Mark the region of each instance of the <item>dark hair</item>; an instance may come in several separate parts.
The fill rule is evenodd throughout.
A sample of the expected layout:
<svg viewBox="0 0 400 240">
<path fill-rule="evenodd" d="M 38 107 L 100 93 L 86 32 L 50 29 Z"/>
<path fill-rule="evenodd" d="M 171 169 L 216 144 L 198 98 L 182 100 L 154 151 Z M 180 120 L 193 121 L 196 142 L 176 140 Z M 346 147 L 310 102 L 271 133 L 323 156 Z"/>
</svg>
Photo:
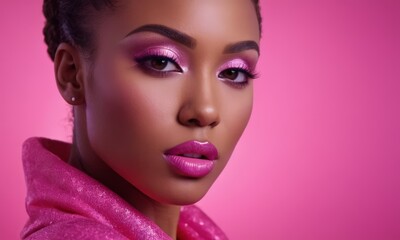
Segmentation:
<svg viewBox="0 0 400 240">
<path fill-rule="evenodd" d="M 86 51 L 90 52 L 94 50 L 89 46 L 93 46 L 93 37 L 90 33 L 88 22 L 90 14 L 88 14 L 88 10 L 100 11 L 105 7 L 112 9 L 115 7 L 117 0 L 44 0 L 43 9 L 43 13 L 46 19 L 45 26 L 43 30 L 45 41 L 47 45 L 47 51 L 51 59 L 54 60 L 55 54 L 59 44 L 63 42 L 71 43 Z M 262 20 L 260 11 L 259 0 L 251 0 L 254 4 L 259 24 L 260 32 L 261 34 L 261 24 Z"/>
</svg>

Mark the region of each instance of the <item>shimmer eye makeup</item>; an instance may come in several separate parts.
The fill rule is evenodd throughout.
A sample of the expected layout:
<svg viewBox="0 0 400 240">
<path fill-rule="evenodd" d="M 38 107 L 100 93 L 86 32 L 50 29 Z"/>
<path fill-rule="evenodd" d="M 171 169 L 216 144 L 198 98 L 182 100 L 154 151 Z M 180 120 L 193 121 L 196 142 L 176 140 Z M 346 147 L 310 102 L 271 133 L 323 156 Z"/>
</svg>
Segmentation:
<svg viewBox="0 0 400 240">
<path fill-rule="evenodd" d="M 166 77 L 178 73 L 186 73 L 189 69 L 189 56 L 187 51 L 196 48 L 197 42 L 193 37 L 179 31 L 166 26 L 160 25 L 153 24 L 142 26 L 128 33 L 122 42 L 131 60 L 146 73 L 156 77 Z M 243 87 L 247 85 L 249 79 L 257 78 L 257 74 L 254 73 L 255 64 L 252 64 L 255 60 L 237 57 L 228 61 L 218 68 L 217 78 L 231 85 L 236 86 Z M 228 56 L 232 54 L 236 55 L 249 50 L 257 52 L 257 57 L 259 54 L 259 47 L 257 43 L 253 41 L 240 41 L 227 45 L 220 54 Z M 137 34 L 140 35 L 137 37 L 130 37 Z"/>
<path fill-rule="evenodd" d="M 248 85 L 249 79 L 253 79 L 257 78 L 257 74 L 254 71 L 254 67 L 253 67 L 246 61 L 242 59 L 238 58 L 230 60 L 222 65 L 217 71 L 217 77 L 221 80 L 235 87 L 243 88 L 244 87 Z"/>
<path fill-rule="evenodd" d="M 171 74 L 184 73 L 188 71 L 188 66 L 189 62 L 187 53 L 182 45 L 172 40 L 153 33 L 142 33 L 135 36 L 128 37 L 122 40 L 119 45 L 121 51 L 123 55 L 130 63 L 131 67 L 138 67 L 146 73 L 156 77 L 160 76 L 165 77 Z"/>
<path fill-rule="evenodd" d="M 149 74 L 162 77 L 165 77 L 172 73 L 182 73 L 187 72 L 188 68 L 185 59 L 174 46 L 162 45 L 157 46 L 153 46 L 134 54 L 133 57 L 134 60 L 143 71 Z"/>
</svg>

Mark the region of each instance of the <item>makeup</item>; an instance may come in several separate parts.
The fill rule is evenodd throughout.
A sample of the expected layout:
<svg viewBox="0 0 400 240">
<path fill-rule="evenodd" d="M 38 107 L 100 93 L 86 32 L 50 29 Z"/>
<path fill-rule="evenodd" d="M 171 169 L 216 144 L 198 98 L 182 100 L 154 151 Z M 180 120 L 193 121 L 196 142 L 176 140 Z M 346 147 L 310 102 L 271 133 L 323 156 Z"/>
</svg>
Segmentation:
<svg viewBox="0 0 400 240">
<path fill-rule="evenodd" d="M 179 175 L 187 177 L 196 178 L 200 178 L 205 176 L 211 172 L 214 166 L 215 162 L 218 157 L 218 152 L 215 146 L 208 142 L 191 141 L 187 141 L 168 150 L 163 154 L 164 158 L 170 167 L 173 172 Z"/>
<path fill-rule="evenodd" d="M 165 77 L 169 75 L 167 74 L 174 73 L 183 73 L 187 71 L 187 65 L 182 63 L 182 59 L 181 55 L 177 53 L 177 52 L 174 48 L 166 46 L 156 46 L 154 47 L 150 47 L 134 55 L 134 59 L 137 63 L 140 68 L 145 72 L 152 75 L 160 77 Z"/>
<path fill-rule="evenodd" d="M 140 33 L 142 34 L 124 38 L 118 45 L 123 54 L 128 56 L 132 59 L 136 59 L 141 58 L 147 56 L 156 56 L 170 58 L 172 59 L 183 68 L 187 68 L 188 61 L 187 56 L 185 50 L 184 52 L 185 47 L 178 43 L 170 39 L 163 37 L 160 35 L 154 35 L 154 33 Z"/>
<path fill-rule="evenodd" d="M 246 86 L 248 84 L 248 80 L 250 79 L 254 79 L 258 76 L 254 73 L 253 67 L 249 67 L 251 66 L 247 63 L 247 61 L 238 58 L 229 61 L 224 64 L 218 69 L 217 73 L 217 77 L 221 80 L 226 82 L 231 85 L 235 87 L 241 88 Z"/>
</svg>

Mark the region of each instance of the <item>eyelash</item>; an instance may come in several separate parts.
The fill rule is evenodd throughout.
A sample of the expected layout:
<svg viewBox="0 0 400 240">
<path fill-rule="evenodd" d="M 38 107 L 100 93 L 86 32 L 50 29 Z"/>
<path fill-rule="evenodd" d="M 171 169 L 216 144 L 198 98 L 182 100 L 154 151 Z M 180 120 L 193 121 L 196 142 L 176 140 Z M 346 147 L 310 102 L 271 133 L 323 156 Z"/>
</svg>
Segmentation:
<svg viewBox="0 0 400 240">
<path fill-rule="evenodd" d="M 253 80 L 258 78 L 258 74 L 256 72 L 249 70 L 249 69 L 246 64 L 239 64 L 239 66 L 236 66 L 228 67 L 218 73 L 218 78 L 224 71 L 231 70 L 236 71 L 245 75 L 246 80 L 243 82 L 235 82 L 231 80 L 223 80 L 227 83 L 232 86 L 240 89 L 246 87 L 249 83 L 249 79 L 251 79 Z"/>
<path fill-rule="evenodd" d="M 146 73 L 152 75 L 156 77 L 162 77 L 160 78 L 168 77 L 172 73 L 183 73 L 182 67 L 178 64 L 178 60 L 176 56 L 172 54 L 169 56 L 163 53 L 159 53 L 155 52 L 148 55 L 143 56 L 139 57 L 135 57 L 134 60 L 138 63 L 140 68 Z M 249 79 L 254 79 L 258 78 L 258 74 L 250 70 L 246 64 L 242 63 L 243 64 L 233 64 L 237 66 L 228 67 L 224 69 L 218 73 L 218 77 L 228 84 L 236 88 L 240 89 L 246 87 L 249 83 Z M 146 66 L 146 62 L 151 60 L 165 60 L 174 65 L 177 69 L 177 71 L 167 71 L 157 70 L 149 66 Z M 233 80 L 225 79 L 220 75 L 229 70 L 237 71 L 240 74 L 244 74 L 246 80 L 242 82 L 234 82 Z"/>
<path fill-rule="evenodd" d="M 183 71 L 182 67 L 176 62 L 178 62 L 177 57 L 171 54 L 171 56 L 165 56 L 164 54 L 152 53 L 153 54 L 142 56 L 144 57 L 135 57 L 134 60 L 138 63 L 140 68 L 145 72 L 156 77 L 166 77 L 170 75 L 168 74 L 175 73 L 182 73 Z M 176 71 L 167 71 L 157 70 L 148 66 L 146 66 L 146 62 L 151 60 L 165 60 L 174 65 L 178 70 Z"/>
</svg>

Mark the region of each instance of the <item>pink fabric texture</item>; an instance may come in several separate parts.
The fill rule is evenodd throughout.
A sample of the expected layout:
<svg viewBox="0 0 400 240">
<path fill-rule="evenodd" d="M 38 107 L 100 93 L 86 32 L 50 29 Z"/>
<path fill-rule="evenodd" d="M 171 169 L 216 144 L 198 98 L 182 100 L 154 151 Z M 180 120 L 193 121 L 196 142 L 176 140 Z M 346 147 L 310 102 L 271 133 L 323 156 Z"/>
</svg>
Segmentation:
<svg viewBox="0 0 400 240">
<path fill-rule="evenodd" d="M 44 138 L 34 137 L 24 141 L 22 154 L 27 188 L 26 207 L 29 219 L 21 233 L 21 239 L 38 239 L 42 240 L 51 239 L 142 239 L 171 239 L 158 226 L 109 189 L 86 174 L 70 165 L 66 162 L 71 148 L 71 144 L 64 142 Z M 184 206 L 182 208 L 177 231 L 178 239 L 228 239 L 217 225 L 198 208 L 194 206 Z"/>
</svg>

